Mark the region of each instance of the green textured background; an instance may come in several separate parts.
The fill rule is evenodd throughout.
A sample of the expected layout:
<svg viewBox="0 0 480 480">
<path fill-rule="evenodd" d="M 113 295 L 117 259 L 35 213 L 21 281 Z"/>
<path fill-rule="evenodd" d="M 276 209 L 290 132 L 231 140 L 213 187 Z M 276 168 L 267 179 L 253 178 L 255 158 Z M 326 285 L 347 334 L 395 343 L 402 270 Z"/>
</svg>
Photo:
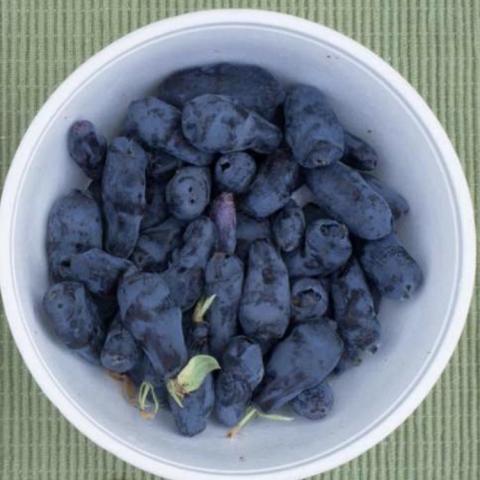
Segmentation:
<svg viewBox="0 0 480 480">
<path fill-rule="evenodd" d="M 466 173 L 478 212 L 480 162 L 480 0 L 335 0 L 316 1 L 258 0 L 178 1 L 144 0 L 0 0 L 0 173 L 3 180 L 16 147 L 33 116 L 56 86 L 81 62 L 113 40 L 138 27 L 159 19 L 191 11 L 210 8 L 261 8 L 286 12 L 324 24 L 345 33 L 373 50 L 402 73 L 419 91 L 436 113 L 453 141 Z M 455 355 L 439 383 L 414 415 L 382 443 L 359 458 L 317 479 L 475 480 L 480 479 L 480 417 L 479 413 L 480 357 L 478 294 L 476 290 L 467 326 Z M 131 467 L 97 447 L 71 427 L 39 390 L 21 361 L 2 313 L 0 320 L 0 479 L 5 480 L 111 480 L 149 479 L 153 477 Z"/>
</svg>

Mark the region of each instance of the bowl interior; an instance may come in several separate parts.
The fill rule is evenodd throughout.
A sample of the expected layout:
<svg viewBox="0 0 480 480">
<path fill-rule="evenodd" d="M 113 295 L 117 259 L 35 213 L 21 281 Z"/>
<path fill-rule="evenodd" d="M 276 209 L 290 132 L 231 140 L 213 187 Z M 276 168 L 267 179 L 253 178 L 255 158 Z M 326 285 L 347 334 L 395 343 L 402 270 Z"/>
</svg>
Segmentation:
<svg viewBox="0 0 480 480">
<path fill-rule="evenodd" d="M 107 63 L 63 101 L 38 140 L 18 191 L 12 237 L 15 247 L 12 260 L 23 317 L 41 359 L 54 380 L 85 415 L 116 439 L 148 457 L 201 470 L 231 473 L 277 469 L 313 458 L 320 458 L 349 445 L 389 414 L 405 397 L 431 358 L 449 320 L 449 311 L 456 284 L 459 255 L 455 211 L 451 188 L 439 154 L 416 115 L 397 92 L 373 71 L 326 39 L 322 41 L 282 29 L 240 24 L 223 26 L 219 24 L 206 27 L 191 28 L 155 38 L 123 53 Z M 415 299 L 406 303 L 383 302 L 380 315 L 383 330 L 382 345 L 378 353 L 356 368 L 333 380 L 336 401 L 333 414 L 321 422 L 311 422 L 300 419 L 287 423 L 258 420 L 233 441 L 225 439 L 225 429 L 212 422 L 204 433 L 193 440 L 178 436 L 168 414 L 163 413 L 154 421 L 143 421 L 138 414 L 122 397 L 118 384 L 99 369 L 90 366 L 62 347 L 42 325 L 41 298 L 47 286 L 45 235 L 47 215 L 54 200 L 74 187 L 85 186 L 86 180 L 67 155 L 65 138 L 68 127 L 75 119 L 88 118 L 110 137 L 117 131 L 130 101 L 153 92 L 160 79 L 171 71 L 190 65 L 218 61 L 253 62 L 269 69 L 288 83 L 298 81 L 315 85 L 325 91 L 345 127 L 367 140 L 377 149 L 381 157 L 380 176 L 401 192 L 411 204 L 411 213 L 399 226 L 400 235 L 425 272 L 425 285 Z"/>
</svg>

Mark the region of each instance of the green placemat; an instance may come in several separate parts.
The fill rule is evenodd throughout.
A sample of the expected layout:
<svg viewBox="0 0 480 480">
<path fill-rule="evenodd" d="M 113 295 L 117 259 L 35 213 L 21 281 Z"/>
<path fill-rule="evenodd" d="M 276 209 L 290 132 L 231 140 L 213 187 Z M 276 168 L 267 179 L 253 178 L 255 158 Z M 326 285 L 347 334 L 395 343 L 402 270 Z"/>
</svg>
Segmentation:
<svg viewBox="0 0 480 480">
<path fill-rule="evenodd" d="M 22 135 L 35 113 L 58 84 L 85 59 L 113 40 L 138 27 L 162 18 L 196 10 L 212 8 L 263 8 L 297 15 L 332 27 L 352 37 L 376 52 L 397 69 L 416 87 L 437 114 L 454 143 L 465 170 L 477 208 L 480 167 L 480 0 L 326 0 L 322 1 L 252 0 L 171 0 L 0 0 L 0 155 L 0 173 L 3 179 Z M 393 434 L 369 452 L 340 468 L 321 476 L 322 480 L 396 479 L 401 480 L 477 480 L 480 476 L 480 428 L 479 424 L 480 348 L 477 299 L 480 293 L 476 290 L 469 319 L 458 349 L 440 381 L 416 413 Z M 0 321 L 0 479 L 6 480 L 122 480 L 154 478 L 122 462 L 94 445 L 70 426 L 43 395 L 22 363 L 2 314 Z"/>
</svg>

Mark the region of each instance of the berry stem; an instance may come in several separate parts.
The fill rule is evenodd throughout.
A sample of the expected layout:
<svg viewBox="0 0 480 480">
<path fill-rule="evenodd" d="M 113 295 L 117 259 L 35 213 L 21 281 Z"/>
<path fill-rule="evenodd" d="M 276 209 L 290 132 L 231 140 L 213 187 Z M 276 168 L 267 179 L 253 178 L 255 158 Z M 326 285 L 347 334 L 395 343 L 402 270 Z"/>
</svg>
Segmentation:
<svg viewBox="0 0 480 480">
<path fill-rule="evenodd" d="M 245 414 L 239 422 L 231 429 L 227 432 L 227 436 L 228 438 L 232 438 L 238 434 L 239 432 L 243 427 L 257 416 L 258 416 L 258 412 L 256 408 L 252 407 L 248 407 L 248 408 Z"/>
</svg>

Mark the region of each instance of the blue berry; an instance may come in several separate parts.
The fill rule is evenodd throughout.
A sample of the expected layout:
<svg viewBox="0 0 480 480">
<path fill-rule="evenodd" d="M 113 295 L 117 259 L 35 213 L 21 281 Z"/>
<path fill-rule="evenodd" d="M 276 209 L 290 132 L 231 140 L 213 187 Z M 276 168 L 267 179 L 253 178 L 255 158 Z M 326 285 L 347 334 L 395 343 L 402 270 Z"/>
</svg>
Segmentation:
<svg viewBox="0 0 480 480">
<path fill-rule="evenodd" d="M 199 166 L 209 165 L 213 160 L 213 155 L 198 150 L 188 142 L 182 132 L 181 121 L 181 113 L 177 108 L 154 97 L 148 97 L 132 102 L 129 106 L 124 127 L 125 134 L 134 138 L 151 150 L 155 151 L 160 150 L 187 163 Z"/>
<path fill-rule="evenodd" d="M 123 373 L 132 369 L 143 356 L 143 352 L 131 334 L 121 323 L 117 318 L 110 326 L 101 354 L 101 363 L 103 367 L 112 371 Z"/>
<path fill-rule="evenodd" d="M 241 212 L 237 212 L 236 217 L 236 234 L 237 240 L 236 251 L 236 255 L 243 260 L 248 258 L 248 252 L 251 244 L 254 240 L 263 239 L 271 239 L 271 231 L 269 219 L 255 219 Z"/>
<path fill-rule="evenodd" d="M 166 190 L 166 200 L 170 213 L 180 220 L 191 220 L 201 215 L 210 201 L 211 183 L 210 173 L 207 169 L 199 167 L 185 167 L 178 170 L 174 176 L 167 185 Z"/>
<path fill-rule="evenodd" d="M 90 363 L 94 365 L 100 366 L 101 364 L 100 360 L 102 349 L 105 341 L 106 333 L 105 325 L 101 322 L 94 324 L 93 331 L 88 343 L 84 346 L 75 351 L 77 354 Z"/>
<path fill-rule="evenodd" d="M 56 335 L 60 338 L 65 345 L 73 349 L 78 349 L 87 346 L 94 333 L 95 326 L 100 325 L 101 321 L 94 303 L 82 284 L 77 282 L 66 281 L 52 285 L 43 297 L 43 305 L 47 315 L 46 319 Z"/>
<path fill-rule="evenodd" d="M 145 211 L 140 225 L 140 229 L 142 232 L 148 229 L 156 226 L 163 222 L 168 216 L 168 210 L 165 197 L 165 192 L 166 184 L 161 181 L 147 179 L 146 191 L 145 192 L 146 202 Z"/>
<path fill-rule="evenodd" d="M 293 283 L 291 294 L 291 301 L 292 317 L 298 322 L 318 319 L 326 312 L 328 305 L 328 294 L 320 280 L 309 278 L 300 278 Z"/>
<path fill-rule="evenodd" d="M 142 233 L 139 238 L 131 257 L 131 259 L 139 269 L 146 271 L 157 272 L 161 272 L 166 268 L 171 252 L 181 245 L 181 236 L 185 223 L 173 217 L 169 217 L 159 225 L 149 229 Z"/>
<path fill-rule="evenodd" d="M 180 433 L 185 436 L 191 437 L 200 433 L 206 428 L 208 419 L 214 407 L 215 401 L 214 385 L 211 373 L 205 379 L 201 386 L 196 390 L 185 396 L 182 401 L 183 406 L 181 408 L 170 395 L 168 399 L 169 405 L 177 428 Z"/>
<path fill-rule="evenodd" d="M 282 251 L 287 252 L 293 251 L 301 245 L 305 231 L 305 219 L 302 209 L 292 202 L 289 202 L 284 208 L 277 213 L 273 221 L 272 228 L 273 236 L 277 245 Z"/>
<path fill-rule="evenodd" d="M 306 182 L 315 196 L 317 202 L 321 208 L 328 212 L 331 217 L 344 223 L 353 234 L 361 238 L 372 240 L 380 238 L 390 233 L 392 226 L 392 213 L 386 201 L 368 185 L 360 173 L 339 162 L 336 162 L 325 167 L 312 169 L 306 177 Z"/>
<path fill-rule="evenodd" d="M 183 245 L 178 250 L 174 252 L 173 258 L 173 262 L 179 267 L 190 269 L 193 268 L 205 268 L 215 246 L 216 240 L 216 229 L 214 223 L 208 217 L 202 216 L 192 221 L 185 230 L 183 236 Z"/>
<path fill-rule="evenodd" d="M 392 212 L 394 219 L 397 220 L 408 213 L 410 208 L 406 199 L 393 188 L 382 182 L 372 175 L 364 174 L 363 177 L 373 190 L 383 197 L 389 206 Z"/>
<path fill-rule="evenodd" d="M 193 307 L 202 295 L 204 287 L 204 270 L 200 267 L 186 268 L 173 261 L 165 271 L 161 274 L 163 279 L 169 286 L 171 290 L 171 296 L 177 306 L 183 311 L 187 311 Z"/>
<path fill-rule="evenodd" d="M 231 193 L 221 193 L 213 202 L 210 214 L 215 224 L 218 235 L 217 250 L 228 254 L 232 254 L 235 252 L 237 239 L 236 232 L 236 208 L 233 196 Z"/>
<path fill-rule="evenodd" d="M 154 151 L 150 156 L 149 163 L 147 167 L 147 178 L 162 183 L 167 180 L 168 181 L 177 169 L 181 167 L 183 164 L 181 160 L 162 151 Z"/>
<path fill-rule="evenodd" d="M 238 328 L 238 310 L 242 291 L 244 276 L 244 266 L 242 261 L 236 257 L 222 253 L 215 253 L 209 261 L 205 273 L 205 290 L 207 296 L 216 295 L 215 299 L 207 313 L 207 320 L 210 326 L 209 337 L 210 352 L 218 359 L 220 359 L 230 338 L 237 334 Z"/>
<path fill-rule="evenodd" d="M 280 144 L 282 137 L 281 131 L 275 126 L 254 112 L 246 109 L 237 101 L 230 97 L 219 95 L 205 94 L 190 100 L 184 107 L 182 114 L 182 128 L 185 136 L 197 149 L 209 153 L 223 153 L 238 152 L 249 149 L 262 153 L 269 153 L 275 150 Z"/>
<path fill-rule="evenodd" d="M 328 165 L 342 158 L 345 148 L 344 131 L 324 94 L 314 87 L 303 85 L 295 85 L 287 94 L 284 107 L 286 139 L 292 150 L 295 159 L 304 167 L 309 169 Z"/>
<path fill-rule="evenodd" d="M 98 134 L 93 124 L 89 121 L 85 120 L 81 120 L 73 123 L 68 132 L 67 141 L 68 150 L 71 157 L 83 171 L 87 176 L 95 180 L 101 179 L 106 153 L 106 138 Z"/>
<path fill-rule="evenodd" d="M 84 252 L 72 255 L 69 259 L 70 263 L 68 275 L 69 279 L 83 283 L 91 293 L 102 296 L 110 296 L 115 295 L 116 290 L 119 279 L 126 270 L 132 266 L 131 262 L 125 259 L 113 256 L 100 249 L 95 248 Z"/>
<path fill-rule="evenodd" d="M 217 161 L 215 165 L 215 180 L 219 187 L 226 191 L 236 193 L 245 193 L 254 177 L 257 169 L 255 161 L 252 156 L 244 152 L 236 152 L 223 155 Z"/>
<path fill-rule="evenodd" d="M 242 418 L 248 405 L 252 395 L 252 391 L 248 384 L 242 379 L 229 372 L 221 371 L 217 378 L 215 388 L 215 413 L 217 420 L 225 426 L 232 427 Z"/>
<path fill-rule="evenodd" d="M 341 161 L 353 168 L 364 171 L 370 171 L 376 169 L 378 162 L 378 156 L 375 150 L 366 142 L 350 133 L 346 132 L 345 135 L 345 154 Z"/>
<path fill-rule="evenodd" d="M 264 218 L 271 215 L 286 205 L 290 199 L 290 196 L 295 187 L 298 177 L 298 165 L 286 151 L 280 150 L 272 154 L 265 160 L 261 164 L 257 175 L 253 181 L 248 192 L 243 199 L 240 205 L 244 212 L 256 218 Z"/>
<path fill-rule="evenodd" d="M 284 257 L 290 276 L 297 277 L 303 276 L 307 277 L 328 275 L 343 265 L 348 259 L 352 252 L 352 248 L 348 234 L 348 229 L 342 224 L 333 220 L 325 219 L 318 219 L 310 223 L 306 229 L 304 249 L 300 248 L 288 253 Z"/>
<path fill-rule="evenodd" d="M 290 404 L 295 412 L 296 413 L 301 416 L 311 420 L 318 420 L 323 418 L 329 414 L 333 407 L 334 401 L 333 391 L 328 383 L 325 381 L 316 386 L 305 390 L 292 400 Z"/>
<path fill-rule="evenodd" d="M 265 379 L 260 391 L 254 400 L 261 410 L 268 413 L 281 407 L 296 397 L 302 392 L 319 384 L 332 372 L 339 360 L 343 349 L 342 341 L 326 321 L 304 323 L 295 326 L 287 337 L 276 344 L 266 365 Z"/>
<path fill-rule="evenodd" d="M 187 361 L 187 351 L 182 328 L 182 312 L 175 304 L 170 294 L 170 288 L 159 274 L 138 272 L 133 269 L 127 272 L 120 282 L 117 295 L 122 323 L 130 332 L 148 356 L 156 372 L 169 378 L 177 374 Z"/>
<path fill-rule="evenodd" d="M 281 338 L 284 334 L 288 326 L 290 314 L 290 293 L 288 273 L 284 263 L 277 251 L 269 242 L 262 240 L 256 240 L 250 247 L 248 267 L 240 305 L 239 320 L 244 333 L 261 344 L 264 349 L 271 341 Z"/>
<path fill-rule="evenodd" d="M 315 259 L 324 270 L 325 273 L 330 273 L 338 268 L 346 262 L 350 256 L 352 251 L 352 247 L 346 226 L 333 220 L 325 219 L 319 219 L 308 225 L 305 236 L 305 249 L 306 255 Z"/>
<path fill-rule="evenodd" d="M 272 119 L 278 106 L 284 101 L 284 91 L 280 84 L 271 73 L 256 65 L 228 63 L 218 63 L 202 66 L 196 66 L 175 72 L 164 79 L 161 83 L 159 89 L 159 97 L 181 109 L 188 101 L 196 97 L 207 93 L 231 96 L 237 100 L 246 108 L 254 111 L 268 119 Z"/>
<path fill-rule="evenodd" d="M 417 263 L 406 250 L 396 234 L 393 233 L 381 239 L 364 243 L 359 252 L 359 260 L 364 271 L 368 278 L 379 291 L 381 295 L 396 300 L 403 300 L 408 299 L 416 292 L 423 282 L 423 274 L 421 269 Z"/>
<path fill-rule="evenodd" d="M 102 223 L 100 210 L 96 202 L 90 197 L 78 191 L 73 192 L 56 200 L 49 213 L 47 228 L 47 251 L 50 274 L 55 281 L 64 278 L 68 275 L 70 263 L 69 259 L 72 254 L 83 252 L 92 248 L 102 248 Z"/>
<path fill-rule="evenodd" d="M 337 272 L 333 275 L 331 283 L 331 293 L 334 311 L 334 316 L 340 336 L 351 351 L 361 351 L 368 350 L 374 353 L 378 348 L 380 333 L 380 327 L 376 314 L 372 297 L 362 271 L 356 259 L 352 257 L 344 269 Z"/>
<path fill-rule="evenodd" d="M 140 227 L 146 204 L 145 195 L 145 172 L 148 162 L 148 158 L 144 150 L 134 141 L 125 137 L 117 137 L 110 144 L 107 155 L 102 182 L 103 209 L 106 223 L 106 250 L 113 255 L 126 258 L 132 253 L 138 239 Z"/>
<path fill-rule="evenodd" d="M 244 336 L 237 336 L 230 339 L 222 357 L 222 370 L 232 374 L 246 383 L 250 388 L 252 392 L 259 385 L 263 378 L 264 374 L 264 369 L 262 356 L 262 352 L 260 346 L 250 339 Z"/>
</svg>

